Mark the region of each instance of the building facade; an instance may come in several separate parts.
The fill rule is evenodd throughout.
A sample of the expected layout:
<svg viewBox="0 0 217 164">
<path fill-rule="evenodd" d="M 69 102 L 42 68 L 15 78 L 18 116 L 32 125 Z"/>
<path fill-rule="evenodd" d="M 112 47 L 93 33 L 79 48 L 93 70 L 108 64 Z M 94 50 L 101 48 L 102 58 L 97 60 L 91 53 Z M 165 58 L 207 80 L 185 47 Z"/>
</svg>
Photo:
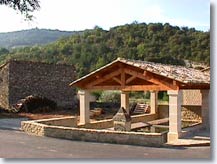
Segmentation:
<svg viewBox="0 0 217 164">
<path fill-rule="evenodd" d="M 38 95 L 43 96 L 47 98 L 56 102 L 58 106 L 65 107 L 72 107 L 75 97 L 75 92 L 73 88 L 69 87 L 70 82 L 75 79 L 75 70 L 74 66 L 61 64 L 49 64 L 37 62 L 23 61 L 19 61 L 11 60 L 0 67 L 0 107 L 7 109 L 9 108 L 19 100 L 27 96 L 32 95 Z"/>
</svg>

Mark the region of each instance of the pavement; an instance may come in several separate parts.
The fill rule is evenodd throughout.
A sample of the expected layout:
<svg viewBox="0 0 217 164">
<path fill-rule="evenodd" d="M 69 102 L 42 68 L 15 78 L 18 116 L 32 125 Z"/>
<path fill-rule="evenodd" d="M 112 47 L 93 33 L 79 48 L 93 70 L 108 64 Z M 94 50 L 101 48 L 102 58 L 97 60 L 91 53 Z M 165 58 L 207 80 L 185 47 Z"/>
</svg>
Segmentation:
<svg viewBox="0 0 217 164">
<path fill-rule="evenodd" d="M 21 122 L 23 121 L 27 121 L 29 119 L 27 118 L 3 118 L 5 119 L 0 119 L 0 129 L 8 129 L 15 130 L 19 130 L 21 126 Z"/>
<path fill-rule="evenodd" d="M 183 138 L 179 139 L 176 141 L 172 143 L 165 143 L 164 147 L 186 147 L 203 146 L 210 146 L 210 132 L 207 130 L 201 130 L 191 135 L 189 135 Z M 7 118 L 9 119 L 0 119 L 0 129 L 15 130 L 20 131 L 21 121 L 25 121 L 29 119 L 25 118 L 11 118 L 13 119 Z"/>
<path fill-rule="evenodd" d="M 22 160 L 25 158 L 50 159 L 50 158 L 55 159 L 54 163 L 59 161 L 55 158 L 68 159 L 66 158 L 81 159 L 126 159 L 130 160 L 137 159 L 135 160 L 144 159 L 144 160 L 151 159 L 203 159 L 210 160 L 213 155 L 211 150 L 209 146 L 197 147 L 158 147 L 160 148 L 153 147 L 141 146 L 127 145 L 113 144 L 92 142 L 88 142 L 68 140 L 46 137 L 31 136 L 21 131 L 17 130 L 9 130 L 0 128 L 0 158 L 17 158 L 15 159 L 5 159 L 4 163 L 17 162 L 18 158 L 22 158 Z M 28 161 L 20 161 L 23 163 Z"/>
<path fill-rule="evenodd" d="M 164 145 L 168 146 L 183 147 L 187 147 L 185 146 L 189 147 L 204 146 L 210 146 L 210 131 L 208 130 L 202 130 L 198 131 L 192 134 L 182 138 L 178 139 L 178 140 L 171 143 L 167 143 Z"/>
</svg>

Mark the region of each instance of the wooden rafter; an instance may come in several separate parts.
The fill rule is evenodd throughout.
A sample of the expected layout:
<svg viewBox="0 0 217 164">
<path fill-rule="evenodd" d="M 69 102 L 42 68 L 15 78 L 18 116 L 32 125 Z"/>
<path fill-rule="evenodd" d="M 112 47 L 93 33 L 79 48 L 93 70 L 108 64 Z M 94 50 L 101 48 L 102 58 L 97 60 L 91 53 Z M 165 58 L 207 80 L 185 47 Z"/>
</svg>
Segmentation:
<svg viewBox="0 0 217 164">
<path fill-rule="evenodd" d="M 116 77 L 113 77 L 112 79 L 121 85 L 122 84 L 121 80 Z"/>
<path fill-rule="evenodd" d="M 109 73 L 97 73 L 94 75 L 95 79 L 93 77 L 92 80 L 88 83 L 84 83 L 80 86 L 85 89 L 95 90 L 97 89 L 114 90 L 133 91 L 137 91 L 158 90 L 175 90 L 179 89 L 179 82 L 175 80 L 169 80 L 171 79 L 165 77 L 165 79 L 159 75 L 153 73 L 145 70 L 141 70 L 133 68 L 133 69 L 127 66 L 127 67 L 123 64 L 118 64 L 119 68 L 114 69 L 110 69 L 110 73 L 108 70 Z M 137 83 L 135 79 L 137 79 L 139 79 L 140 83 Z M 143 84 L 141 80 L 144 80 L 144 84 Z"/>
<path fill-rule="evenodd" d="M 127 68 L 124 69 L 125 73 L 130 74 L 130 75 L 135 76 L 141 79 L 143 79 L 156 85 L 160 85 L 168 88 L 169 87 L 171 89 L 178 89 L 178 86 L 173 85 L 169 83 L 159 79 L 160 78 L 157 78 L 152 75 L 151 75 L 145 71 L 144 74 L 135 71 Z"/>
<path fill-rule="evenodd" d="M 126 80 L 126 84 L 128 84 L 135 79 L 136 79 L 136 75 L 133 75 Z"/>
<path fill-rule="evenodd" d="M 121 69 L 118 69 L 117 71 L 110 73 L 104 76 L 99 78 L 94 81 L 89 83 L 85 88 L 87 87 L 88 88 L 92 87 L 103 82 L 116 76 L 120 74 L 121 74 Z"/>
</svg>

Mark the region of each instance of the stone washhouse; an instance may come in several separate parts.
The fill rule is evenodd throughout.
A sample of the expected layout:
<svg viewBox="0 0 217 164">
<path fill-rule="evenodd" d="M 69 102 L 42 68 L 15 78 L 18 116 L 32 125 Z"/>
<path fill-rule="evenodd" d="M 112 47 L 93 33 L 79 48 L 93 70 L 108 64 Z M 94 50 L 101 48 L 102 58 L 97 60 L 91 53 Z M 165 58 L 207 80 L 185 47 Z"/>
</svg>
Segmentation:
<svg viewBox="0 0 217 164">
<path fill-rule="evenodd" d="M 193 98 L 193 93 L 200 97 L 202 127 L 209 129 L 209 100 L 210 78 L 210 73 L 205 71 L 205 72 L 198 70 L 181 66 L 167 65 L 143 61 L 118 58 L 118 59 L 75 81 L 70 84 L 71 87 L 77 87 L 80 89 L 78 93 L 80 97 L 80 125 L 86 125 L 90 123 L 90 105 L 89 100 L 91 91 L 98 90 L 121 90 L 121 105 L 129 115 L 129 92 L 134 91 L 150 91 L 150 105 L 151 109 L 150 113 L 154 114 L 158 113 L 158 99 L 157 95 L 158 91 L 167 91 L 169 98 L 169 131 L 167 135 L 167 141 L 172 142 L 183 136 L 181 125 L 181 109 L 183 104 L 183 100 L 185 100 L 187 94 L 188 100 Z"/>
</svg>

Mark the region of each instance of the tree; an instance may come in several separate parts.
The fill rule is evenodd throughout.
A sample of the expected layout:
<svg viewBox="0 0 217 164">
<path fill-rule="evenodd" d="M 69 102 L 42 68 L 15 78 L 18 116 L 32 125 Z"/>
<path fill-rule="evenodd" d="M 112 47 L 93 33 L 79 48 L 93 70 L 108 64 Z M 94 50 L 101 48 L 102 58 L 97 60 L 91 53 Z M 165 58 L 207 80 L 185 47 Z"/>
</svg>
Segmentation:
<svg viewBox="0 0 217 164">
<path fill-rule="evenodd" d="M 18 10 L 20 13 L 24 15 L 26 19 L 31 20 L 33 17 L 32 13 L 31 15 L 30 13 L 34 11 L 39 9 L 40 8 L 39 1 L 40 0 L 0 0 L 0 5 L 5 5 L 10 7 L 14 9 L 14 10 Z"/>
</svg>

